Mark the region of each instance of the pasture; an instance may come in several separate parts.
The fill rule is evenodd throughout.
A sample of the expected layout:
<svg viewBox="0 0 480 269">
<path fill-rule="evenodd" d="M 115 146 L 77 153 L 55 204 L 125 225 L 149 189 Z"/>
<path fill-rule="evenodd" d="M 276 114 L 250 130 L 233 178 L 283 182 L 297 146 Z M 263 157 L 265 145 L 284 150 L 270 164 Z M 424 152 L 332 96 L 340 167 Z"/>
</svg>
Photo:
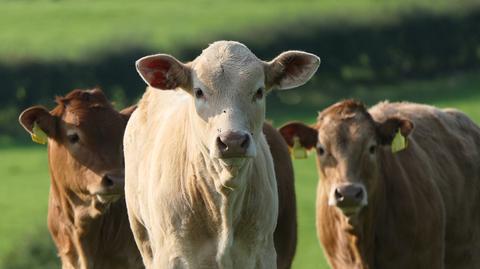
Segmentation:
<svg viewBox="0 0 480 269">
<path fill-rule="evenodd" d="M 296 90 L 271 93 L 268 98 L 267 117 L 277 127 L 293 119 L 313 124 L 318 111 L 341 99 L 356 98 L 370 105 L 383 100 L 420 102 L 443 107 L 455 107 L 465 112 L 480 124 L 480 42 L 472 23 L 480 23 L 477 0 L 422 0 L 386 1 L 372 0 L 338 1 L 282 0 L 253 1 L 185 0 L 181 1 L 121 0 L 80 1 L 74 0 L 0 0 L 0 83 L 0 183 L 0 269 L 58 269 L 58 260 L 46 226 L 47 205 L 50 180 L 45 146 L 34 144 L 16 122 L 20 110 L 37 102 L 51 108 L 53 94 L 62 94 L 74 88 L 100 85 L 119 108 L 131 104 L 143 91 L 144 85 L 133 68 L 134 60 L 148 53 L 163 51 L 186 61 L 213 40 L 230 39 L 242 41 L 263 57 L 269 57 L 284 49 L 303 49 L 317 53 L 323 59 L 318 73 L 310 83 Z M 315 206 L 317 179 L 314 157 L 312 153 L 307 160 L 294 160 L 298 215 L 298 244 L 293 269 L 329 269 L 317 239 L 315 225 Z M 468 11 L 476 11 L 469 18 Z M 432 29 L 437 24 L 443 26 Z"/>
<path fill-rule="evenodd" d="M 47 245 L 48 236 L 44 236 L 46 232 L 46 216 L 49 178 L 45 146 L 32 145 L 20 147 L 5 147 L 0 149 L 0 177 L 2 181 L 2 187 L 0 191 L 0 208 L 2 212 L 2 220 L 0 224 L 0 253 L 4 254 L 8 253 L 30 251 L 30 255 L 35 256 L 35 252 L 41 252 L 42 257 L 46 256 L 53 257 L 54 253 L 49 252 L 44 253 L 28 244 Z M 289 120 L 302 120 L 306 122 L 314 122 L 317 111 L 339 99 L 353 97 L 364 101 L 370 105 L 380 100 L 400 101 L 405 100 L 428 103 L 442 107 L 455 107 L 464 111 L 480 124 L 480 79 L 477 73 L 468 73 L 460 75 L 449 76 L 431 80 L 413 81 L 408 81 L 392 85 L 382 85 L 371 87 L 364 86 L 345 89 L 348 94 L 334 96 L 322 95 L 322 87 L 313 90 L 308 87 L 281 94 L 298 94 L 307 99 L 300 105 L 291 105 L 286 109 L 273 109 L 268 112 L 268 117 L 278 126 Z M 293 269 L 324 269 L 328 268 L 317 240 L 315 228 L 315 202 L 317 179 L 315 167 L 315 159 L 312 153 L 307 160 L 294 160 L 296 180 L 296 189 L 298 206 L 299 238 L 296 256 Z M 323 99 L 317 105 L 309 104 L 308 100 L 315 100 L 314 98 Z M 7 262 L 5 255 L 1 255 L 0 264 Z M 1 267 L 0 268 L 11 269 L 12 267 Z"/>
</svg>

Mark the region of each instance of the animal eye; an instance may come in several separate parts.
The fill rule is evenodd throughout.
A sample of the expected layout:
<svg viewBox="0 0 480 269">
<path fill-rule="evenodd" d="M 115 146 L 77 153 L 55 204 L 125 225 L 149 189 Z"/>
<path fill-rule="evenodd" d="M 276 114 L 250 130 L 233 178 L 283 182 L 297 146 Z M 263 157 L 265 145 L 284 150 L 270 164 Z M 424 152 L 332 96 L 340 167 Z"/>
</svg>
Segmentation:
<svg viewBox="0 0 480 269">
<path fill-rule="evenodd" d="M 370 154 L 374 154 L 376 151 L 376 145 L 373 145 L 369 147 L 369 152 Z"/>
<path fill-rule="evenodd" d="M 69 134 L 71 135 L 67 135 L 67 138 L 70 143 L 73 144 L 77 143 L 79 141 L 79 137 L 78 134 Z"/>
<path fill-rule="evenodd" d="M 264 95 L 264 89 L 262 88 L 261 88 L 257 89 L 257 90 L 254 97 L 255 97 L 256 100 L 262 99 Z"/>
<path fill-rule="evenodd" d="M 194 89 L 195 97 L 198 99 L 204 98 L 204 92 L 201 90 L 203 89 L 197 88 Z"/>
</svg>

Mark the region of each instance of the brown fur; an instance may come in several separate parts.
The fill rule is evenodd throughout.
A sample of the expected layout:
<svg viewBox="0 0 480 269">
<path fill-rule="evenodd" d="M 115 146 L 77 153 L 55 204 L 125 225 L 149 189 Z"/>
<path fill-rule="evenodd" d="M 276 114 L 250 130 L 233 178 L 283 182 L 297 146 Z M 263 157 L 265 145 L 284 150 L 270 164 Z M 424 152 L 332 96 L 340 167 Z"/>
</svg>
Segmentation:
<svg viewBox="0 0 480 269">
<path fill-rule="evenodd" d="M 333 268 L 474 268 L 480 268 L 480 215 L 474 212 L 480 212 L 480 129 L 467 116 L 455 110 L 440 110 L 429 106 L 407 103 L 380 103 L 367 111 L 361 104 L 348 101 L 333 105 L 320 114 L 315 128 L 320 142 L 326 153 L 318 157 L 319 183 L 317 195 L 317 230 L 326 255 Z M 368 194 L 368 204 L 356 216 L 348 218 L 336 207 L 327 205 L 329 192 L 336 183 L 357 182 L 365 184 Z M 393 154 L 389 146 L 395 132 L 400 129 L 403 135 L 408 135 L 408 149 Z M 368 156 L 368 143 L 373 138 L 377 145 L 376 154 Z"/>
<path fill-rule="evenodd" d="M 297 237 L 296 199 L 295 194 L 294 177 L 293 168 L 287 145 L 277 130 L 266 122 L 263 127 L 263 131 L 267 139 L 270 149 L 273 158 L 278 190 L 279 204 L 279 210 L 277 226 L 274 233 L 274 241 L 277 254 L 277 269 L 286 269 L 291 268 L 296 249 Z"/>
<path fill-rule="evenodd" d="M 48 216 L 48 226 L 62 262 L 62 268 L 101 269 L 143 268 L 143 264 L 133 238 L 129 225 L 123 192 L 123 188 L 118 191 L 119 200 L 103 203 L 90 193 L 89 186 L 97 184 L 108 171 L 123 174 L 122 136 L 129 116 L 134 109 L 130 108 L 121 113 L 115 111 L 100 90 L 74 90 L 64 97 L 56 97 L 57 105 L 50 113 L 41 107 L 34 107 L 26 110 L 20 117 L 21 124 L 30 132 L 34 121 L 49 135 L 48 150 L 51 181 Z M 79 141 L 74 145 L 70 143 L 67 130 L 73 126 L 78 129 Z"/>
</svg>

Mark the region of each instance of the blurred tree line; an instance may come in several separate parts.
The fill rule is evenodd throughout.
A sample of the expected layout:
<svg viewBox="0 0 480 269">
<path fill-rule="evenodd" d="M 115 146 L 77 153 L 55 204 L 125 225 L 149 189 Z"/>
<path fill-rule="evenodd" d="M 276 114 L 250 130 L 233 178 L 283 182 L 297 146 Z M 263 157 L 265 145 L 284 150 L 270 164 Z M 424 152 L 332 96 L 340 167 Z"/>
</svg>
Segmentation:
<svg viewBox="0 0 480 269">
<path fill-rule="evenodd" d="M 288 49 L 299 49 L 318 54 L 322 59 L 321 68 L 312 83 L 330 81 L 346 84 L 362 83 L 367 84 L 384 83 L 413 78 L 422 78 L 441 75 L 447 73 L 478 69 L 480 65 L 480 10 L 471 10 L 467 13 L 444 15 L 437 15 L 416 10 L 393 23 L 356 25 L 339 22 L 321 23 L 313 19 L 306 18 L 292 25 L 269 26 L 262 29 L 255 29 L 255 33 L 231 34 L 227 33 L 220 38 L 238 40 L 244 43 L 261 58 L 267 60 Z M 16 120 L 22 109 L 34 104 L 41 104 L 52 109 L 54 96 L 64 94 L 75 88 L 91 88 L 99 85 L 115 103 L 118 109 L 136 102 L 146 87 L 135 71 L 134 61 L 145 55 L 158 52 L 147 48 L 130 47 L 111 53 L 104 51 L 92 53 L 91 57 L 81 62 L 58 61 L 44 62 L 25 62 L 13 64 L 3 62 L 0 66 L 0 79 L 1 83 L 0 98 L 0 143 L 11 140 L 22 132 Z M 198 44 L 193 47 L 182 47 L 174 54 L 177 58 L 187 61 L 196 57 L 207 44 Z"/>
</svg>

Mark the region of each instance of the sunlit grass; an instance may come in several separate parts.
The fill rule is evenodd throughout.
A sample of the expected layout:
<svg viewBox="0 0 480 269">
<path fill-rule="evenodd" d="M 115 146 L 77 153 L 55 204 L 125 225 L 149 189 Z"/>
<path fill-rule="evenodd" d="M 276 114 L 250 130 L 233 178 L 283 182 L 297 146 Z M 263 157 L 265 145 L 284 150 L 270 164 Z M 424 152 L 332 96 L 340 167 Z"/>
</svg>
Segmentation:
<svg viewBox="0 0 480 269">
<path fill-rule="evenodd" d="M 388 23 L 399 19 L 401 14 L 420 8 L 435 13 L 449 12 L 454 13 L 461 9 L 467 9 L 476 3 L 472 0 L 453 1 L 443 0 L 436 1 L 422 0 L 389 1 L 369 0 L 343 1 L 226 1 L 213 0 L 193 1 L 184 0 L 174 1 L 154 1 L 148 0 L 132 1 L 120 0 L 79 1 L 69 0 L 45 1 L 0 1 L 1 14 L 0 19 L 0 60 L 9 63 L 21 59 L 82 59 L 95 57 L 93 53 L 100 51 L 116 51 L 128 46 L 167 51 L 173 54 L 180 44 L 184 45 L 192 44 L 204 46 L 214 39 L 247 37 L 262 30 L 262 39 L 272 38 L 267 34 L 270 27 L 281 27 L 295 21 L 314 19 L 318 22 L 333 23 L 351 22 L 356 24 L 369 23 Z"/>
<path fill-rule="evenodd" d="M 45 147 L 35 146 L 25 148 L 14 148 L 0 149 L 0 210 L 2 214 L 0 222 L 0 262 L 3 255 L 16 246 L 17 240 L 23 240 L 22 236 L 36 232 L 39 226 L 46 227 L 46 217 L 48 197 L 48 192 L 50 180 L 48 170 L 47 156 Z"/>
</svg>

